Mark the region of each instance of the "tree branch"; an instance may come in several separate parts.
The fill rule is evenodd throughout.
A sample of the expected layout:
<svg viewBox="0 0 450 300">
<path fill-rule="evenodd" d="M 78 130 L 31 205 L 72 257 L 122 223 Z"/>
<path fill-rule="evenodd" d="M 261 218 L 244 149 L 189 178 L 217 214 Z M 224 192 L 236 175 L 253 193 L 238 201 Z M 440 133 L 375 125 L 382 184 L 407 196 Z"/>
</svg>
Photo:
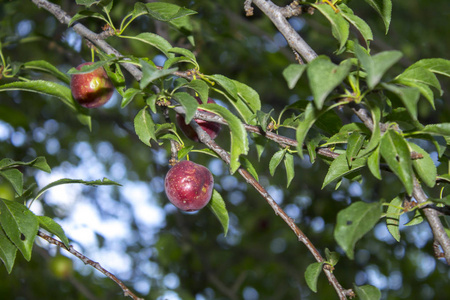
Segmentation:
<svg viewBox="0 0 450 300">
<path fill-rule="evenodd" d="M 432 230 L 435 241 L 442 247 L 444 254 L 445 259 L 448 265 L 450 265 L 450 239 L 446 232 L 440 219 L 439 218 L 439 213 L 435 209 L 424 207 L 423 210 L 425 215 Z M 416 178 L 414 178 L 414 183 L 413 194 L 414 198 L 419 202 L 417 203 L 425 203 L 428 199 L 423 190 L 422 187 Z"/>
<path fill-rule="evenodd" d="M 63 249 L 64 249 L 81 260 L 86 264 L 90 265 L 111 279 L 120 286 L 124 293 L 124 296 L 127 296 L 135 300 L 145 300 L 137 296 L 121 281 L 113 274 L 102 267 L 99 263 L 94 261 L 77 251 L 71 246 L 68 248 L 61 242 L 46 234 L 41 231 L 38 231 L 38 236 L 42 238 L 48 242 L 48 243 L 56 245 Z"/>
<path fill-rule="evenodd" d="M 241 167 L 238 170 L 239 173 L 246 181 L 250 185 L 263 197 L 272 208 L 277 216 L 279 216 L 291 229 L 297 237 L 300 242 L 302 242 L 313 255 L 317 262 L 324 262 L 324 259 L 316 248 L 304 233 L 277 203 L 267 191 L 248 171 Z M 200 142 L 204 143 L 207 147 L 211 149 L 220 156 L 220 158 L 228 164 L 230 164 L 230 157 L 229 153 L 219 146 L 215 142 L 193 119 L 190 124 L 197 134 Z M 324 268 L 323 270 L 329 281 L 333 286 L 338 294 L 340 299 L 347 299 L 347 295 L 348 291 L 344 290 L 331 270 Z M 178 113 L 183 114 L 184 110 L 179 106 L 173 109 Z"/>
<path fill-rule="evenodd" d="M 284 37 L 289 45 L 294 51 L 298 53 L 308 62 L 312 61 L 317 55 L 315 51 L 310 47 L 298 33 L 289 23 L 286 18 L 292 16 L 293 14 L 290 15 L 287 8 L 280 7 L 276 5 L 271 1 L 267 0 L 252 0 L 253 4 L 257 6 L 260 10 L 266 14 Z"/>
</svg>

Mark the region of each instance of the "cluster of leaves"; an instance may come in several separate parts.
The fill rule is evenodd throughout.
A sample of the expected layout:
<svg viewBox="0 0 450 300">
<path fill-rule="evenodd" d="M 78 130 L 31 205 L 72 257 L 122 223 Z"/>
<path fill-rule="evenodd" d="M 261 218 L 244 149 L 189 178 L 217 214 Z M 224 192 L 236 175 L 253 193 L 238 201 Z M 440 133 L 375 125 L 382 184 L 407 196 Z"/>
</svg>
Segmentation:
<svg viewBox="0 0 450 300">
<path fill-rule="evenodd" d="M 294 178 L 294 153 L 303 158 L 305 148 L 312 162 L 316 162 L 318 149 L 328 148 L 338 155 L 335 159 L 321 157 L 330 165 L 322 187 L 336 181 L 336 189 L 344 179 L 361 180 L 361 171 L 366 167 L 375 178 L 382 180 L 382 168 L 387 169 L 398 177 L 404 188 L 392 201 L 367 203 L 359 200 L 338 213 L 334 234 L 335 239 L 350 259 L 354 258 L 355 244 L 384 216 L 389 230 L 396 240 L 400 240 L 399 225 L 400 215 L 408 211 L 402 205 L 404 197 L 412 197 L 415 176 L 429 188 L 436 188 L 436 179 L 450 184 L 450 173 L 439 174 L 428 152 L 420 146 L 419 140 L 434 146 L 440 160 L 448 163 L 445 153 L 450 139 L 450 123 L 423 125 L 418 118 L 418 103 L 421 96 L 434 108 L 436 95 L 442 95 L 442 88 L 435 74 L 450 77 L 450 61 L 442 59 L 425 59 L 415 63 L 391 79 L 388 72 L 403 56 L 399 51 L 385 51 L 372 56 L 368 46 L 373 37 L 370 27 L 341 1 L 309 4 L 330 20 L 333 35 L 340 43 L 336 53 L 350 56 L 338 65 L 325 56 L 320 56 L 305 65 L 292 64 L 282 72 L 289 88 L 294 90 L 305 71 L 313 101 L 301 100 L 285 107 L 275 120 L 271 113 L 262 112 L 259 94 L 246 84 L 219 74 L 211 75 L 202 74 L 195 55 L 190 50 L 173 46 L 164 38 L 149 31 L 133 36 L 123 34 L 135 19 L 142 16 L 165 22 L 187 37 L 191 44 L 195 44 L 189 19 L 196 12 L 176 5 L 157 2 L 144 4 L 136 3 L 132 11 L 123 18 L 118 27 L 114 26 L 110 16 L 113 1 L 96 1 L 80 0 L 76 2 L 87 7 L 74 16 L 71 23 L 87 18 L 100 19 L 108 24 L 116 38 L 138 41 L 167 57 L 163 66 L 157 66 L 150 58 L 130 55 L 118 57 L 98 51 L 99 61 L 80 70 L 70 69 L 69 74 L 88 72 L 100 66 L 104 66 L 122 98 L 121 107 L 126 107 L 135 99 L 145 99 L 144 104 L 134 118 L 134 129 L 140 140 L 150 148 L 154 142 L 161 146 L 175 140 L 182 148 L 178 153 L 179 160 L 193 151 L 214 155 L 209 149 L 196 149 L 192 146 L 186 146 L 176 129 L 175 124 L 161 117 L 166 111 L 178 106 L 184 108 L 186 124 L 190 122 L 199 108 L 217 114 L 227 122 L 230 136 L 230 173 L 234 174 L 240 167 L 245 168 L 257 179 L 250 157 L 246 157 L 250 149 L 249 137 L 243 125 L 248 124 L 259 126 L 264 130 L 294 129 L 298 147 L 283 146 L 273 154 L 269 164 L 271 176 L 284 160 L 288 187 Z M 17 90 L 31 91 L 57 97 L 72 109 L 84 124 L 91 125 L 89 113 L 75 102 L 67 85 L 70 77 L 46 61 L 33 61 L 22 64 L 11 62 L 1 55 L 3 77 L 15 80 L 0 86 L 0 91 Z M 60 237 L 67 247 L 67 240 L 61 228 L 49 218 L 36 216 L 24 205 L 14 201 L 2 201 L 1 221 L 3 237 L 0 244 L 2 259 L 10 273 L 17 249 L 29 260 L 34 239 L 39 226 Z M 11 182 L 19 199 L 23 202 L 28 199 L 23 191 L 20 176 L 15 168 L 25 165 L 49 171 L 44 159 L 39 158 L 32 162 L 25 163 L 2 160 L 0 164 L 0 175 Z M 370 113 L 366 123 L 354 122 L 343 124 L 336 108 L 361 106 Z M 317 290 L 316 283 L 325 263 L 334 266 L 338 259 L 334 253 L 327 251 L 327 261 L 312 264 L 306 271 L 306 281 L 313 291 Z M 228 217 L 222 196 L 215 190 L 210 206 L 220 221 L 226 234 L 228 226 Z M 127 88 L 121 64 L 125 62 L 139 66 L 143 73 L 139 83 Z M 390 23 L 391 1 L 366 1 L 381 15 L 387 31 Z M 24 76 L 28 71 L 49 73 L 61 82 L 28 79 Z M 363 37 L 367 48 L 349 40 L 349 24 L 356 27 Z M 36 192 L 37 198 L 52 185 L 75 182 L 96 185 L 116 183 L 106 181 L 89 182 L 61 180 Z M 218 96 L 234 109 L 230 110 L 216 104 L 206 104 L 209 95 Z M 378 291 L 371 287 L 355 288 L 359 294 L 379 295 Z M 447 205 L 450 201 L 446 198 L 428 200 L 439 205 Z M 258 155 L 262 156 L 265 146 L 255 139 Z M 295 112 L 287 118 L 282 117 L 289 110 Z M 203 103 L 199 105 L 194 95 L 199 96 Z M 383 212 L 383 205 L 387 205 L 387 211 Z M 416 216 L 412 225 L 419 222 Z"/>
</svg>

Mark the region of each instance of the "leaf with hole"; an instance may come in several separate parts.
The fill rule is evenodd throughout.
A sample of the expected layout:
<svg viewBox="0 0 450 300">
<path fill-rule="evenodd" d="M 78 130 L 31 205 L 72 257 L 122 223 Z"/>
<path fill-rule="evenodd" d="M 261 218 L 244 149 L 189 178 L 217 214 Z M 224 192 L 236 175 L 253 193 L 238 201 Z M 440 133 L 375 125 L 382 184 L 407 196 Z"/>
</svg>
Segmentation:
<svg viewBox="0 0 450 300">
<path fill-rule="evenodd" d="M 353 203 L 348 207 L 340 211 L 337 216 L 337 221 L 334 233 L 334 237 L 337 242 L 342 248 L 350 259 L 354 259 L 354 249 L 356 242 L 362 238 L 365 234 L 373 228 L 381 216 L 382 212 L 380 202 L 367 203 L 359 201 L 354 203 Z"/>
</svg>

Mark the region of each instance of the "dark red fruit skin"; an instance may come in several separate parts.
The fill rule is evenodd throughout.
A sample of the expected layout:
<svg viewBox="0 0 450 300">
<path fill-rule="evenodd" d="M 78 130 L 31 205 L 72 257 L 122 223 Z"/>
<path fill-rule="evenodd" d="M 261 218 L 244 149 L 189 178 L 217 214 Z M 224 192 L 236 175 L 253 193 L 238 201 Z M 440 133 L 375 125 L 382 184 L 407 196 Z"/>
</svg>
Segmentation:
<svg viewBox="0 0 450 300">
<path fill-rule="evenodd" d="M 181 161 L 170 169 L 165 178 L 165 192 L 170 202 L 178 208 L 184 211 L 196 211 L 206 206 L 211 199 L 214 183 L 213 177 L 210 171 L 204 166 L 188 161 Z"/>
<path fill-rule="evenodd" d="M 221 129 L 221 124 L 202 120 L 198 119 L 194 119 L 196 123 L 200 125 L 200 127 L 212 138 L 210 139 L 215 139 L 219 133 Z M 185 135 L 185 136 L 194 141 L 198 142 L 199 140 L 198 135 L 190 125 L 185 124 L 185 119 L 182 115 L 176 114 L 176 120 L 178 125 L 181 130 Z M 212 98 L 208 98 L 207 103 L 216 103 Z M 202 104 L 201 98 L 195 97 L 199 104 Z"/>
<path fill-rule="evenodd" d="M 72 75 L 70 86 L 74 99 L 81 105 L 88 108 L 95 108 L 103 105 L 109 101 L 114 91 L 114 87 L 106 72 L 102 66 L 89 73 L 77 74 Z M 86 62 L 75 68 L 79 71 L 83 65 L 92 65 L 92 62 Z"/>
</svg>

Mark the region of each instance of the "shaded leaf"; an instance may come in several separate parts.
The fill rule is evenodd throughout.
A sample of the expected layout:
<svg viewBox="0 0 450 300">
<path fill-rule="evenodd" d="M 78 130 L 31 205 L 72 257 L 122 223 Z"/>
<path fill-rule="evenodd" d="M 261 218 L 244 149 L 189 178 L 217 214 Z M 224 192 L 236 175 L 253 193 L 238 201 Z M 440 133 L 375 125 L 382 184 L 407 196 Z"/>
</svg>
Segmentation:
<svg viewBox="0 0 450 300">
<path fill-rule="evenodd" d="M 367 44 L 369 43 L 369 41 L 373 40 L 373 36 L 372 31 L 368 24 L 362 19 L 354 14 L 352 10 L 346 5 L 342 3 L 338 5 L 338 6 L 344 18 L 356 28 L 361 34 Z"/>
<path fill-rule="evenodd" d="M 21 252 L 28 262 L 31 258 L 32 249 L 38 230 L 38 222 L 37 218 L 26 206 L 14 201 L 0 199 L 0 222 L 3 229 L 7 236 Z"/>
<path fill-rule="evenodd" d="M 323 266 L 323 262 L 317 262 L 310 264 L 307 268 L 305 272 L 305 280 L 309 288 L 315 293 L 317 293 L 317 284 L 318 278 L 320 274 L 322 271 Z"/>
<path fill-rule="evenodd" d="M 67 74 L 60 71 L 54 66 L 48 62 L 43 60 L 33 60 L 35 61 L 30 61 L 23 64 L 23 68 L 47 73 L 50 74 L 54 76 L 58 79 L 67 84 L 70 84 L 70 78 Z"/>
<path fill-rule="evenodd" d="M 308 64 L 307 73 L 309 81 L 309 85 L 313 95 L 315 104 L 318 109 L 322 108 L 327 96 L 346 78 L 350 70 L 351 64 L 350 60 L 345 60 L 339 65 L 333 64 L 328 56 L 319 56 Z"/>
<path fill-rule="evenodd" d="M 354 289 L 355 291 L 357 296 L 362 300 L 377 300 L 381 299 L 381 293 L 378 288 L 374 287 L 375 286 L 368 285 L 358 286 L 354 285 Z"/>
<path fill-rule="evenodd" d="M 68 249 L 70 245 L 68 239 L 66 236 L 64 231 L 60 225 L 52 219 L 46 216 L 37 216 L 38 221 L 40 227 L 57 236 L 64 244 Z"/>
<path fill-rule="evenodd" d="M 227 235 L 229 223 L 229 219 L 228 212 L 226 208 L 225 203 L 222 197 L 219 192 L 217 192 L 214 188 L 213 192 L 212 197 L 209 203 L 208 202 L 208 207 L 210 208 L 221 224 L 223 228 L 225 237 Z"/>
<path fill-rule="evenodd" d="M 384 23 L 386 31 L 384 32 L 387 34 L 390 25 L 391 19 L 392 8 L 392 4 L 391 0 L 365 0 L 371 7 L 375 9 L 378 14 L 380 15 Z"/>
<path fill-rule="evenodd" d="M 151 116 L 147 109 L 147 107 L 145 107 L 139 111 L 134 120 L 134 123 L 135 131 L 141 141 L 148 146 L 151 147 L 151 143 L 150 142 L 152 139 L 156 141 L 155 129 L 155 125 Z"/>
<path fill-rule="evenodd" d="M 230 129 L 231 141 L 231 147 L 230 170 L 232 174 L 239 168 L 240 164 L 239 156 L 242 154 L 246 155 L 249 149 L 247 133 L 241 121 L 232 113 L 227 109 L 221 106 L 216 104 L 211 103 L 207 104 L 200 105 L 200 108 L 217 114 L 221 116 L 226 120 L 228 124 Z"/>
<path fill-rule="evenodd" d="M 412 161 L 413 167 L 416 172 L 418 176 L 426 185 L 430 187 L 434 187 L 436 183 L 437 175 L 437 170 L 435 165 L 433 161 L 427 151 L 426 151 L 416 144 L 411 142 L 407 142 L 411 152 L 413 151 L 421 155 L 421 158 L 413 159 Z"/>
<path fill-rule="evenodd" d="M 402 208 L 403 200 L 401 197 L 397 196 L 389 203 L 386 214 L 386 223 L 388 231 L 390 232 L 393 237 L 393 238 L 397 240 L 397 242 L 401 242 L 400 241 L 399 222 L 400 216 L 403 210 Z"/>
<path fill-rule="evenodd" d="M 20 196 L 22 195 L 23 191 L 23 175 L 19 170 L 15 169 L 8 169 L 0 171 L 0 175 L 4 178 L 9 182 L 10 182 L 16 193 Z"/>
<path fill-rule="evenodd" d="M 286 152 L 284 159 L 284 163 L 286 171 L 287 183 L 286 188 L 288 188 L 295 175 L 294 164 L 294 158 L 292 154 L 288 152 Z"/>
<path fill-rule="evenodd" d="M 354 249 L 356 242 L 375 226 L 381 215 L 381 202 L 367 203 L 359 201 L 354 203 L 353 203 L 348 207 L 340 211 L 337 216 L 337 221 L 334 233 L 334 237 L 337 242 L 342 248 L 350 259 L 354 259 Z"/>
<path fill-rule="evenodd" d="M 5 266 L 7 270 L 8 274 L 10 274 L 14 265 L 15 260 L 17 251 L 18 248 L 16 247 L 6 235 L 4 231 L 0 228 L 0 258 Z"/>
<path fill-rule="evenodd" d="M 123 97 L 121 104 L 121 108 L 123 108 L 127 106 L 136 96 L 137 95 L 141 93 L 141 90 L 139 89 L 129 88 L 124 92 Z"/>
<path fill-rule="evenodd" d="M 269 168 L 271 176 L 274 176 L 274 173 L 276 169 L 281 162 L 284 157 L 286 150 L 284 149 L 277 151 L 272 157 L 269 163 Z"/>
<path fill-rule="evenodd" d="M 321 3 L 317 4 L 310 4 L 318 10 L 327 18 L 331 25 L 332 29 L 332 33 L 334 37 L 338 40 L 339 44 L 339 50 L 343 49 L 348 39 L 349 33 L 349 24 L 343 17 L 342 13 L 336 13 L 331 6 L 325 3 Z"/>
<path fill-rule="evenodd" d="M 342 154 L 333 160 L 330 166 L 322 186 L 322 190 L 326 185 L 342 177 L 350 174 L 365 166 L 366 162 L 366 158 L 359 158 L 353 161 L 351 166 L 349 166 L 346 155 Z"/>
<path fill-rule="evenodd" d="M 125 36 L 121 35 L 120 37 L 130 39 L 136 40 L 147 44 L 159 50 L 168 58 L 169 58 L 176 56 L 168 51 L 172 49 L 172 45 L 166 40 L 162 37 L 156 34 L 147 32 L 144 32 L 139 34 L 135 36 Z"/>
<path fill-rule="evenodd" d="M 304 64 L 303 65 L 295 64 L 290 64 L 289 66 L 284 69 L 282 73 L 284 78 L 287 82 L 288 86 L 289 89 L 293 89 L 302 75 L 308 66 Z"/>
<path fill-rule="evenodd" d="M 142 77 L 139 83 L 140 84 L 140 88 L 143 89 L 149 85 L 152 82 L 160 78 L 165 77 L 177 71 L 178 70 L 177 68 L 165 69 L 159 69 L 153 66 L 141 59 L 140 62 L 142 66 Z"/>
<path fill-rule="evenodd" d="M 389 167 L 397 176 L 403 184 L 409 196 L 412 194 L 413 184 L 413 172 L 411 158 L 409 148 L 407 143 L 403 136 L 402 136 L 393 129 L 390 129 L 386 131 L 381 140 L 380 147 L 380 153 L 384 160 L 385 160 Z"/>
</svg>

